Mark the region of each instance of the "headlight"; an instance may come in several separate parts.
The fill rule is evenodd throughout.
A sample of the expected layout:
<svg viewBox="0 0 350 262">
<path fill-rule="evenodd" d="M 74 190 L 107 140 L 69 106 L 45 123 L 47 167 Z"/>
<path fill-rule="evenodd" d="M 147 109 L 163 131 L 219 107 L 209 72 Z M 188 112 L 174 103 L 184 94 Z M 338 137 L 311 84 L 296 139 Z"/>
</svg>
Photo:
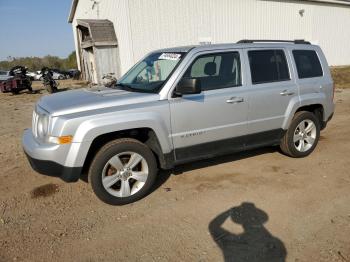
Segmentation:
<svg viewBox="0 0 350 262">
<path fill-rule="evenodd" d="M 32 127 L 32 132 L 34 136 L 43 142 L 45 142 L 62 145 L 63 144 L 68 144 L 72 143 L 73 139 L 73 135 L 55 136 L 51 136 L 49 133 L 49 126 L 51 121 L 51 126 L 54 121 L 52 120 L 50 121 L 50 118 L 48 113 L 42 109 L 37 107 L 33 112 Z"/>
<path fill-rule="evenodd" d="M 48 115 L 40 115 L 38 119 L 37 127 L 38 137 L 43 138 L 47 135 L 48 131 L 49 118 Z"/>
</svg>

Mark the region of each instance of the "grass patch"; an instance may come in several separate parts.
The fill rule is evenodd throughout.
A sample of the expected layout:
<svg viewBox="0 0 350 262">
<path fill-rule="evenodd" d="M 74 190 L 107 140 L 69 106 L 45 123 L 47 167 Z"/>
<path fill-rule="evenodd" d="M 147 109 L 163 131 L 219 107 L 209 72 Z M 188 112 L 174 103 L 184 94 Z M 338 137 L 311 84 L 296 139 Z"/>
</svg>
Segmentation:
<svg viewBox="0 0 350 262">
<path fill-rule="evenodd" d="M 339 88 L 342 89 L 346 88 L 350 88 L 350 66 L 345 66 L 343 67 L 332 67 L 331 69 L 331 73 L 335 84 L 335 88 Z"/>
</svg>

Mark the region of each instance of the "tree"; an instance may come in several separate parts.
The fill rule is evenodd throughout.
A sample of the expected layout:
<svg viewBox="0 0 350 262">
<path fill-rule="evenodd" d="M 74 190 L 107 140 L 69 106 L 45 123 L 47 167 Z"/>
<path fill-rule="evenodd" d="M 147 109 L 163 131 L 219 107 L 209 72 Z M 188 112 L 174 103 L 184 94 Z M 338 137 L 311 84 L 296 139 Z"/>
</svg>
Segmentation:
<svg viewBox="0 0 350 262">
<path fill-rule="evenodd" d="M 45 66 L 51 68 L 55 68 L 63 70 L 74 69 L 72 68 L 77 68 L 76 54 L 74 50 L 67 58 L 63 59 L 56 56 L 47 55 L 47 56 L 41 58 L 39 57 L 23 57 L 17 58 L 11 57 L 11 59 L 3 60 L 5 61 L 0 61 L 0 69 L 8 70 L 17 65 L 27 66 L 29 71 L 38 71 Z"/>
</svg>

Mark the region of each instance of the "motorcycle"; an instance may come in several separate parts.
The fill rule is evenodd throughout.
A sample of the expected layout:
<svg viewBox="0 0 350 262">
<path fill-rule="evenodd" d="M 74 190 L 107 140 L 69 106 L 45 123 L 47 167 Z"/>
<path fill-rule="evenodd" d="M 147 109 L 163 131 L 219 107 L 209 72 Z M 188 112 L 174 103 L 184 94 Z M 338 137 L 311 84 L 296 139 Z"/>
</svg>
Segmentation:
<svg viewBox="0 0 350 262">
<path fill-rule="evenodd" d="M 9 72 L 9 78 L 4 81 L 1 81 L 0 86 L 0 91 L 3 92 L 11 92 L 14 94 L 18 94 L 21 90 L 25 90 L 26 89 L 31 93 L 33 93 L 31 79 L 26 75 L 27 71 L 27 67 L 21 66 L 14 66 Z"/>
<path fill-rule="evenodd" d="M 58 91 L 58 84 L 53 78 L 53 74 L 52 70 L 47 67 L 43 67 L 41 71 L 42 77 L 42 81 L 45 88 L 49 93 L 54 93 Z"/>
</svg>

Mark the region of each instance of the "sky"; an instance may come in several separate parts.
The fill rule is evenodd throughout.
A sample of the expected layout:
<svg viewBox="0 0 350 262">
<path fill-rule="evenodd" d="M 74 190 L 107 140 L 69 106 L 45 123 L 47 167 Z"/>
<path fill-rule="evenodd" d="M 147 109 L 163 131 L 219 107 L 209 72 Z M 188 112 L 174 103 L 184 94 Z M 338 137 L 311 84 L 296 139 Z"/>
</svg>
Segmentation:
<svg viewBox="0 0 350 262">
<path fill-rule="evenodd" d="M 9 56 L 16 57 L 33 56 L 37 56 L 41 57 L 47 55 L 51 55 L 58 56 L 63 58 L 68 56 L 74 49 L 74 45 L 73 34 L 71 25 L 67 22 L 72 0 L 0 0 L 0 60 L 4 60 Z"/>
</svg>

